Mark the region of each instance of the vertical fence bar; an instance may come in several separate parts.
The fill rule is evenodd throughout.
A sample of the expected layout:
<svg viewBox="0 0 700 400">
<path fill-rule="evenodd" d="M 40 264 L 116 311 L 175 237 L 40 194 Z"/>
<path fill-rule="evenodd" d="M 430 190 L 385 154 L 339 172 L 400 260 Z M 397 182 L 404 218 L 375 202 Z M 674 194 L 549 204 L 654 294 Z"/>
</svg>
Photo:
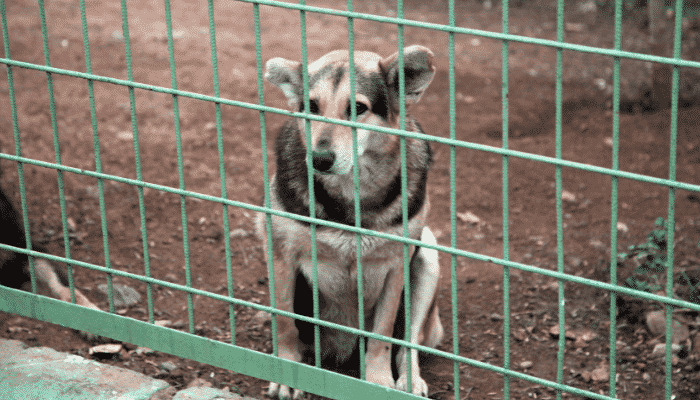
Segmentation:
<svg viewBox="0 0 700 400">
<path fill-rule="evenodd" d="M 52 73 L 46 72 L 47 83 L 49 99 L 50 117 L 51 123 L 55 157 L 57 166 L 62 164 L 55 103 L 55 97 Z M 65 257 L 71 260 L 71 255 L 66 208 L 65 193 L 65 188 L 62 170 L 56 170 L 62 226 Z M 38 4 L 40 16 L 44 57 L 44 62 L 47 67 L 51 66 L 44 2 L 43 0 L 39 0 Z M 75 290 L 73 276 L 73 268 L 71 264 L 67 264 L 66 266 L 71 302 L 75 303 Z"/>
<path fill-rule="evenodd" d="M 619 170 L 619 131 L 620 97 L 620 57 L 613 57 L 613 71 L 612 132 L 613 139 L 612 154 L 612 170 Z M 616 397 L 616 360 L 617 326 L 616 322 L 617 316 L 617 296 L 616 292 L 610 292 L 610 320 L 609 343 L 610 353 L 609 366 L 609 397 Z M 610 279 L 611 284 L 617 285 L 617 234 L 618 212 L 618 178 L 613 176 L 611 182 L 611 214 Z M 615 31 L 614 48 L 620 51 L 622 31 L 621 21 L 622 17 L 622 0 L 616 0 L 614 17 Z"/>
<path fill-rule="evenodd" d="M 139 213 L 144 266 L 145 270 L 150 271 L 150 264 L 149 245 L 147 233 L 144 192 L 143 187 L 139 186 L 137 190 L 139 205 Z M 135 154 L 136 180 L 143 181 L 142 169 L 138 131 L 138 126 L 136 116 L 136 106 L 133 87 L 129 89 L 132 118 L 132 126 Z M 122 0 L 123 8 L 123 22 L 125 27 L 124 38 L 127 50 L 127 69 L 129 76 L 129 80 L 133 81 L 133 68 L 131 54 L 130 36 L 128 30 L 128 24 L 126 4 L 126 0 Z"/>
<path fill-rule="evenodd" d="M 356 99 L 356 83 L 354 53 L 354 19 L 348 16 L 348 41 L 349 63 L 350 101 L 350 119 L 353 123 L 357 121 Z M 358 298 L 358 328 L 365 331 L 364 287 L 362 258 L 362 236 L 356 233 L 356 266 Z M 353 167 L 354 201 L 355 227 L 361 227 L 361 217 L 359 163 L 357 128 L 351 127 L 353 146 Z M 366 338 L 361 336 L 358 341 L 359 343 L 359 371 L 360 379 L 366 380 L 365 348 Z M 353 0 L 348 0 L 347 5 L 348 11 L 353 12 Z"/>
<path fill-rule="evenodd" d="M 179 100 L 178 95 L 172 94 L 173 108 L 173 115 L 176 140 L 176 144 L 178 163 L 179 189 L 185 190 L 184 169 L 184 162 L 182 144 L 182 138 L 180 126 L 179 107 Z M 187 197 L 181 194 L 180 199 L 182 226 L 183 247 L 185 263 L 186 287 L 192 287 L 191 264 L 191 259 L 189 249 L 189 243 L 188 226 L 186 205 Z M 169 0 L 164 0 L 166 20 L 166 24 L 171 78 L 171 87 L 176 90 L 178 89 L 176 72 L 174 54 L 174 46 L 172 33 L 171 6 Z M 193 302 L 193 294 L 187 293 L 187 303 L 189 327 L 189 333 L 195 334 L 195 328 Z"/>
<path fill-rule="evenodd" d="M 213 0 L 208 0 L 208 10 L 209 26 L 210 46 L 212 54 L 212 76 L 214 87 L 214 94 L 216 98 L 220 97 L 220 87 L 216 41 L 216 37 Z M 229 218 L 229 212 L 228 205 L 222 203 L 222 212 L 224 236 L 225 254 L 226 259 L 225 264 L 227 278 L 228 296 L 234 298 L 234 287 L 231 256 L 231 248 Z M 221 115 L 221 103 L 215 102 L 215 111 L 220 180 L 221 188 L 221 197 L 227 199 L 227 189 L 223 137 Z M 234 304 L 229 303 L 229 318 L 231 338 L 231 344 L 235 345 L 236 341 L 235 312 Z"/>
<path fill-rule="evenodd" d="M 557 159 L 562 159 L 562 125 L 563 103 L 563 49 L 556 49 L 555 94 L 555 155 Z M 562 201 L 563 181 L 561 165 L 555 167 L 555 191 L 556 213 L 557 259 L 557 271 L 564 273 L 563 234 L 563 206 Z M 558 280 L 558 315 L 559 329 L 556 383 L 563 384 L 563 375 L 565 352 L 565 281 Z M 564 42 L 564 0 L 559 0 L 557 8 L 557 41 Z M 557 389 L 557 400 L 561 400 L 562 392 Z"/>
<path fill-rule="evenodd" d="M 672 71 L 671 106 L 669 165 L 669 180 L 676 181 L 676 175 L 677 139 L 679 96 L 680 76 L 680 68 L 674 65 Z M 667 234 L 667 242 L 666 297 L 673 298 L 674 245 L 675 231 L 675 188 L 669 187 L 668 201 Z M 673 398 L 672 393 L 672 327 L 673 321 L 672 316 L 673 306 L 665 305 L 666 316 L 665 343 L 666 347 L 665 364 L 665 398 L 669 400 Z M 673 59 L 680 59 L 681 55 L 683 0 L 677 0 L 675 10 L 674 42 L 673 53 Z"/>
<path fill-rule="evenodd" d="M 94 80 L 88 80 L 88 92 L 90 103 L 90 110 L 92 129 L 92 133 L 95 162 L 95 172 L 102 173 L 102 165 L 96 114 L 94 87 Z M 103 241 L 103 252 L 105 260 L 105 267 L 111 270 L 111 264 L 108 235 L 105 200 L 104 193 L 104 182 L 102 178 L 97 178 L 98 192 L 98 197 L 100 213 L 101 226 L 101 230 Z M 81 16 L 81 22 L 85 60 L 86 70 L 87 74 L 92 74 L 91 56 L 86 16 L 85 0 L 80 0 L 79 5 Z M 154 320 L 152 306 L 152 297 L 149 297 L 149 320 L 152 324 Z M 111 286 L 111 276 L 107 276 L 109 288 Z M 150 276 L 150 271 L 147 270 L 147 276 Z M 111 288 L 107 293 L 112 293 Z"/>
<path fill-rule="evenodd" d="M 300 9 L 301 42 L 302 46 L 302 71 L 304 112 L 308 114 L 310 110 L 308 63 L 307 43 L 306 12 Z M 312 158 L 311 122 L 305 118 L 306 152 L 306 158 L 309 194 L 309 210 L 311 218 L 315 218 L 315 195 L 314 174 Z M 317 254 L 316 224 L 310 224 L 311 244 L 312 280 L 313 308 L 313 315 L 315 319 L 319 319 L 319 300 L 318 277 Z M 315 366 L 319 368 L 321 364 L 320 345 L 320 327 L 314 324 L 314 344 Z M 305 5 L 305 0 L 300 0 L 300 5 Z"/>
<path fill-rule="evenodd" d="M 258 104 L 262 106 L 265 104 L 263 79 L 260 19 L 260 4 L 253 3 L 256 57 Z M 272 240 L 272 215 L 266 212 L 265 217 L 265 229 L 267 248 L 262 250 L 266 252 L 267 267 L 269 280 L 270 306 L 276 309 L 276 287 L 274 269 L 274 258 Z M 269 169 L 267 150 L 267 134 L 265 112 L 259 111 L 260 126 L 263 170 L 264 197 L 263 202 L 264 206 L 269 209 L 271 206 L 271 201 Z M 277 321 L 277 314 L 271 314 L 272 355 L 278 356 Z"/>
<path fill-rule="evenodd" d="M 135 97 L 135 92 L 133 87 L 128 88 L 130 103 L 130 109 L 134 149 L 136 174 L 136 179 L 143 182 L 139 141 Z M 130 38 L 128 22 L 128 16 L 126 0 L 121 0 L 122 23 L 123 37 L 125 45 L 127 76 L 129 81 L 134 81 Z M 145 251 L 144 254 L 144 262 L 148 262 L 147 254 L 148 244 L 146 236 L 146 225 L 145 210 L 143 189 L 140 185 L 137 189 L 142 235 L 142 239 Z M 108 274 L 108 284 L 110 311 L 114 313 L 114 304 L 112 282 L 112 275 Z"/>
<path fill-rule="evenodd" d="M 15 156 L 22 157 L 20 132 L 19 131 L 15 93 L 13 69 L 11 65 L 6 65 L 7 69 L 9 96 L 15 148 Z M 28 219 L 28 209 L 26 199 L 26 193 L 24 172 L 22 162 L 17 161 L 18 179 L 18 183 L 20 195 L 20 202 L 25 234 L 26 248 L 31 251 L 32 249 L 29 220 Z M 8 33 L 5 3 L 4 0 L 0 0 L 0 17 L 2 24 L 2 31 L 4 46 L 4 52 L 5 58 L 11 59 L 9 34 Z M 28 266 L 30 274 L 31 293 L 37 293 L 37 285 L 35 273 L 34 257 L 30 255 L 28 258 Z"/>
<path fill-rule="evenodd" d="M 404 28 L 403 24 L 397 24 L 398 57 L 399 115 L 399 129 L 406 130 L 405 84 L 404 45 Z M 408 224 L 408 195 L 407 168 L 406 157 L 407 153 L 406 144 L 406 138 L 402 136 L 400 140 L 401 180 L 402 224 L 402 233 L 403 237 L 409 237 Z M 403 243 L 404 290 L 405 322 L 404 340 L 410 341 L 411 331 L 411 297 L 410 274 L 410 246 Z M 406 365 L 407 379 L 406 388 L 407 392 L 412 393 L 412 368 L 411 349 L 407 349 L 406 354 Z M 397 19 L 404 19 L 403 0 L 397 0 Z"/>
<path fill-rule="evenodd" d="M 455 34 L 451 31 L 448 35 L 449 67 L 448 75 L 449 81 L 449 138 L 455 140 L 456 138 L 456 102 L 455 96 L 456 92 L 455 77 Z M 456 193 L 456 148 L 452 145 L 450 148 L 450 159 L 449 163 L 450 179 L 450 246 L 455 249 L 457 248 L 457 227 L 456 204 L 457 200 Z M 458 317 L 457 262 L 457 256 L 450 254 L 451 266 L 451 298 L 452 320 L 452 339 L 453 345 L 452 353 L 459 356 L 459 321 Z M 454 398 L 461 399 L 460 392 L 460 362 L 453 362 L 453 376 Z M 451 27 L 455 27 L 455 0 L 448 0 L 448 22 Z"/>
<path fill-rule="evenodd" d="M 503 39 L 502 44 L 502 149 L 509 149 L 509 65 L 508 56 L 509 42 Z M 509 163 L 509 157 L 504 155 L 502 158 L 502 210 L 503 228 L 503 260 L 510 260 L 509 239 L 509 181 L 508 177 Z M 510 369 L 510 290 L 510 268 L 507 266 L 503 266 L 503 299 L 504 321 L 503 331 L 504 337 L 504 359 L 503 364 L 505 369 Z M 504 34 L 509 34 L 509 13 L 508 0 L 502 2 L 502 30 Z M 504 375 L 504 400 L 510 399 L 510 376 Z"/>
</svg>

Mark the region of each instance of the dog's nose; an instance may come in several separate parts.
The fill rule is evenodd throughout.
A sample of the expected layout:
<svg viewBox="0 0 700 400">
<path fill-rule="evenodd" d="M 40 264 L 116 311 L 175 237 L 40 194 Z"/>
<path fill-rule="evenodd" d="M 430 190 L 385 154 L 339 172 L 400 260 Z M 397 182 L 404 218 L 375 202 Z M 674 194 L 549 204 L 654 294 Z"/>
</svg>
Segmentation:
<svg viewBox="0 0 700 400">
<path fill-rule="evenodd" d="M 327 150 L 323 150 L 319 151 L 312 151 L 312 163 L 314 169 L 320 172 L 328 172 L 332 167 L 335 161 L 335 153 L 331 151 Z"/>
</svg>

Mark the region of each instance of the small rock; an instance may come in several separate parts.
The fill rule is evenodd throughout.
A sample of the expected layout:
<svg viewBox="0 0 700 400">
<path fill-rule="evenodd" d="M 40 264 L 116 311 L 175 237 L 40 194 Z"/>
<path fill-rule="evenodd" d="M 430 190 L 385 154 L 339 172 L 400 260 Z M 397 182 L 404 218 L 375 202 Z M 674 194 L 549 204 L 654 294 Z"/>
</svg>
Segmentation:
<svg viewBox="0 0 700 400">
<path fill-rule="evenodd" d="M 122 131 L 117 134 L 117 138 L 124 141 L 129 141 L 133 140 L 133 133 L 130 131 Z"/>
<path fill-rule="evenodd" d="M 592 380 L 597 382 L 601 382 L 606 381 L 609 379 L 609 368 L 607 364 L 602 364 L 592 372 L 591 377 Z"/>
<path fill-rule="evenodd" d="M 559 337 L 559 325 L 553 325 L 549 330 L 549 334 L 555 338 Z M 565 329 L 565 338 L 571 340 L 576 340 L 577 338 L 576 334 L 569 329 Z"/>
<path fill-rule="evenodd" d="M 661 310 L 651 311 L 647 313 L 646 318 L 647 327 L 652 334 L 656 336 L 665 335 L 666 329 L 666 322 L 665 311 Z M 672 342 L 675 344 L 683 343 L 689 339 L 690 335 L 689 329 L 686 325 L 674 320 L 672 325 L 673 333 Z"/>
<path fill-rule="evenodd" d="M 646 320 L 647 326 L 649 330 L 652 334 L 656 336 L 661 335 L 665 333 L 665 314 L 663 310 L 659 310 L 655 311 L 651 311 L 646 314 Z"/>
<path fill-rule="evenodd" d="M 520 329 L 517 329 L 511 333 L 511 337 L 512 337 L 518 341 L 522 342 L 527 340 L 528 336 L 526 331 L 522 328 L 518 328 Z"/>
<path fill-rule="evenodd" d="M 576 337 L 574 344 L 575 348 L 583 348 L 587 346 L 589 342 L 590 342 L 597 336 L 592 330 L 588 329 L 583 329 L 585 330 L 578 331 L 574 333 Z"/>
<path fill-rule="evenodd" d="M 597 11 L 598 7 L 595 1 L 593 0 L 588 0 L 590 1 L 585 1 L 578 4 L 579 11 L 583 12 L 584 13 L 589 13 Z"/>
<path fill-rule="evenodd" d="M 606 137 L 604 140 L 604 142 L 607 146 L 612 147 L 613 145 L 613 138 L 611 137 Z"/>
<path fill-rule="evenodd" d="M 234 239 L 243 238 L 249 236 L 249 232 L 241 228 L 239 228 L 232 230 L 229 234 L 230 238 Z"/>
<path fill-rule="evenodd" d="M 198 377 L 193 380 L 187 385 L 187 388 L 198 387 L 213 387 L 212 383 L 200 377 Z"/>
<path fill-rule="evenodd" d="M 592 373 L 588 371 L 582 371 L 581 374 L 581 376 L 584 381 L 584 382 L 588 383 L 591 381 L 592 377 Z"/>
<path fill-rule="evenodd" d="M 528 369 L 532 367 L 533 366 L 533 362 L 529 361 L 524 361 L 520 363 L 520 367 L 523 369 Z"/>
<path fill-rule="evenodd" d="M 562 200 L 566 202 L 572 203 L 576 202 L 576 197 L 573 193 L 566 190 L 563 190 L 561 196 Z"/>
<path fill-rule="evenodd" d="M 629 228 L 626 224 L 622 222 L 618 222 L 617 225 L 617 230 L 620 232 L 625 234 L 629 232 Z"/>
<path fill-rule="evenodd" d="M 171 372 L 177 369 L 178 367 L 176 363 L 169 361 L 168 361 L 161 363 L 159 366 L 159 368 L 169 372 Z"/>
<path fill-rule="evenodd" d="M 595 80 L 594 78 L 594 83 L 597 88 L 602 91 L 603 90 L 605 90 L 607 86 L 605 79 L 601 78 L 596 78 Z"/>
<path fill-rule="evenodd" d="M 115 307 L 119 308 L 128 307 L 139 302 L 141 298 L 140 294 L 134 289 L 129 286 L 121 284 L 113 284 L 114 299 L 114 303 Z M 101 284 L 97 286 L 98 290 L 104 294 L 108 297 L 108 284 Z"/>
<path fill-rule="evenodd" d="M 569 23 L 565 23 L 565 30 L 571 32 L 575 32 L 579 33 L 584 31 L 585 29 L 585 24 L 581 23 L 575 23 L 567 22 Z"/>
<path fill-rule="evenodd" d="M 596 336 L 596 335 L 592 330 L 588 329 L 584 329 L 584 330 L 579 332 L 576 339 L 580 339 L 586 342 L 589 342 L 593 340 Z"/>
<path fill-rule="evenodd" d="M 67 218 L 67 223 L 69 231 L 71 232 L 75 232 L 77 229 L 77 225 L 74 219 L 70 217 Z"/>
<path fill-rule="evenodd" d="M 134 354 L 139 355 L 151 354 L 155 353 L 155 351 L 146 347 L 138 346 L 133 352 Z"/>
<path fill-rule="evenodd" d="M 606 247 L 606 245 L 601 241 L 597 239 L 591 239 L 588 244 L 595 248 L 600 249 L 605 249 Z"/>
<path fill-rule="evenodd" d="M 500 321 L 504 320 L 504 317 L 501 315 L 497 313 L 494 313 L 490 315 L 490 319 L 493 321 Z"/>
<path fill-rule="evenodd" d="M 569 258 L 568 256 L 568 261 L 571 266 L 572 267 L 577 269 L 583 266 L 585 266 L 584 263 L 584 259 L 580 257 L 574 256 L 570 256 Z"/>
<path fill-rule="evenodd" d="M 651 355 L 653 358 L 664 357 L 666 353 L 666 347 L 665 343 L 658 343 L 654 348 Z M 676 353 L 680 351 L 682 347 L 681 345 L 676 344 L 672 344 L 672 353 Z"/>
</svg>

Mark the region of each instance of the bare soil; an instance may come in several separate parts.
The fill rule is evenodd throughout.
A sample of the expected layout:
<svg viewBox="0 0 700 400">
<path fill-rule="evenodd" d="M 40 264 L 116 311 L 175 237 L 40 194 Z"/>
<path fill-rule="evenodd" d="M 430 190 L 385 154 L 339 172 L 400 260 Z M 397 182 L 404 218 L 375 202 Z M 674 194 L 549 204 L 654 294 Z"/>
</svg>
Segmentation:
<svg viewBox="0 0 700 400">
<path fill-rule="evenodd" d="M 191 266 L 192 286 L 221 294 L 227 294 L 222 206 L 192 199 L 186 201 L 188 261 L 185 257 L 180 197 L 145 189 L 145 210 L 152 276 L 184 285 L 186 262 Z M 611 167 L 613 115 L 610 108 L 612 60 L 590 54 L 565 52 L 562 156 L 566 160 Z M 563 262 L 566 273 L 610 282 L 611 177 L 564 167 Z M 554 157 L 555 153 L 555 49 L 511 42 L 509 46 L 509 148 Z M 510 157 L 508 175 L 510 208 L 509 259 L 547 269 L 557 269 L 555 190 L 555 168 L 551 165 Z M 456 40 L 457 139 L 498 147 L 502 146 L 501 41 L 459 35 Z M 511 269 L 510 294 L 512 368 L 540 378 L 556 380 L 558 339 L 549 330 L 558 324 L 556 280 Z M 503 267 L 459 257 L 457 261 L 457 316 L 460 354 L 498 366 L 503 365 Z M 473 213 L 480 222 L 457 221 L 458 248 L 495 257 L 503 257 L 502 157 L 488 152 L 457 149 L 457 213 Z M 563 383 L 601 393 L 608 392 L 609 326 L 609 293 L 595 288 L 569 283 L 565 284 L 567 337 Z M 623 91 L 635 87 L 620 116 L 620 166 L 622 170 L 664 178 L 669 176 L 671 110 L 650 108 L 642 87 L 648 64 L 623 60 Z M 223 105 L 223 148 L 228 198 L 258 205 L 263 195 L 262 151 L 268 151 L 283 118 L 270 112 L 266 116 L 269 143 L 261 143 L 259 112 Z M 618 318 L 617 356 L 618 397 L 627 399 L 660 398 L 663 392 L 664 362 L 651 351 L 665 339 L 646 328 L 644 314 L 658 305 L 624 299 Z M 247 3 L 214 2 L 221 94 L 225 98 L 257 103 L 257 87 L 253 6 Z M 136 89 L 135 99 L 143 180 L 176 188 L 179 183 L 172 96 Z M 221 195 L 214 104 L 183 98 L 179 99 L 185 189 L 216 196 Z M 214 95 L 206 3 L 175 2 L 172 11 L 178 89 Z M 102 361 L 163 379 L 176 386 L 208 385 L 260 397 L 267 382 L 161 353 L 139 354 L 129 345 L 120 355 Z M 124 87 L 95 82 L 95 103 L 103 172 L 131 178 L 137 177 L 128 90 Z M 54 74 L 58 134 L 63 164 L 94 171 L 95 159 L 87 81 Z M 164 8 L 159 1 L 130 2 L 128 11 L 134 81 L 171 87 Z M 140 274 L 144 272 L 138 192 L 129 185 L 104 181 L 109 260 L 113 268 Z M 55 162 L 46 73 L 12 67 L 23 156 Z M 76 223 L 70 244 L 74 259 L 105 265 L 97 180 L 80 175 L 64 174 L 68 216 Z M 229 207 L 235 296 L 267 305 L 269 296 L 261 244 L 253 235 L 253 213 Z M 623 179 L 619 181 L 619 252 L 645 241 L 657 218 L 667 216 L 669 194 L 665 187 Z M 93 73 L 126 80 L 126 56 L 118 2 L 86 2 Z M 56 171 L 24 165 L 32 236 L 53 254 L 64 255 Z M 425 97 L 412 111 L 428 133 L 442 137 L 449 136 L 448 34 L 406 27 L 406 43 L 426 45 L 437 54 L 438 73 Z M 697 301 L 700 259 L 698 255 L 700 195 L 677 189 L 676 194 L 675 272 L 689 277 L 675 286 L 685 299 Z M 79 11 L 75 2 L 59 0 L 46 3 L 51 63 L 54 67 L 86 71 Z M 0 336 L 86 356 L 91 345 L 73 331 L 46 323 L 6 314 Z M 33 1 L 6 1 L 12 59 L 44 64 L 39 13 Z M 299 16 L 292 10 L 261 7 L 262 61 L 278 56 L 298 60 L 301 54 Z M 700 379 L 698 314 L 681 310 L 676 317 L 691 333 L 673 362 L 673 391 L 677 399 L 696 399 Z M 700 159 L 700 102 L 685 100 L 678 116 L 677 178 L 697 185 Z M 432 205 L 430 224 L 441 244 L 450 245 L 449 147 L 434 144 L 436 160 L 428 182 Z M 567 22 L 579 23 L 566 32 L 567 42 L 612 47 L 612 17 L 573 6 L 566 13 Z M 554 40 L 556 11 L 548 2 L 524 2 L 510 11 L 510 32 Z M 347 23 L 341 18 L 307 13 L 309 59 L 314 59 L 331 50 L 347 47 Z M 222 341 L 230 337 L 227 304 L 194 296 L 196 333 Z M 502 399 L 504 379 L 498 374 L 461 366 L 461 399 Z M 265 353 L 271 350 L 269 325 L 255 318 L 255 309 L 236 308 L 236 343 Z M 396 26 L 355 20 L 356 48 L 388 55 L 396 50 Z M 154 286 L 155 317 L 177 329 L 187 330 L 187 299 L 182 293 Z M 433 399 L 454 399 L 452 362 L 426 356 L 422 367 Z M 457 25 L 501 32 L 500 8 L 487 9 L 479 2 L 459 1 Z M 0 71 L 0 152 L 15 154 L 7 72 L 4 65 Z M 107 298 L 96 288 L 107 280 L 103 274 L 78 268 L 76 285 L 103 309 L 108 309 Z M 448 332 L 452 331 L 449 255 L 441 255 L 443 273 L 439 295 L 442 319 Z M 407 18 L 447 24 L 445 7 L 408 1 L 405 13 Z M 645 50 L 646 33 L 642 23 L 632 15 L 624 20 L 624 49 Z M 510 398 L 555 398 L 550 389 L 513 378 Z M 2 186 L 19 202 L 16 164 L 0 160 Z M 117 312 L 146 321 L 145 284 L 114 278 L 142 293 L 142 302 Z M 395 16 L 395 9 L 381 1 L 355 5 L 356 11 Z M 284 108 L 287 104 L 277 89 L 264 85 L 267 105 Z M 617 279 L 622 282 L 631 275 L 635 263 L 621 260 Z M 439 348 L 452 351 L 450 334 Z M 690 51 L 683 56 L 691 59 L 699 53 Z M 340 7 L 323 1 L 310 4 Z M 161 368 L 169 360 L 176 368 Z"/>
</svg>

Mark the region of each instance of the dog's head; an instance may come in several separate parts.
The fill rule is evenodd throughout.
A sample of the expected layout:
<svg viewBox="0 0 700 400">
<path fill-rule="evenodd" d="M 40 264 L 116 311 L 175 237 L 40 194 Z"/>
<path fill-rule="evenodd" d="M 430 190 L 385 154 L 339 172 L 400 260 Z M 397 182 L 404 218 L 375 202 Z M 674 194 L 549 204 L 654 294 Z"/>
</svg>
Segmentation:
<svg viewBox="0 0 700 400">
<path fill-rule="evenodd" d="M 372 52 L 355 52 L 356 114 L 358 122 L 378 126 L 399 128 L 399 86 L 398 53 L 384 59 Z M 351 120 L 349 57 L 348 51 L 339 50 L 327 54 L 309 65 L 309 112 L 329 118 Z M 351 128 L 330 123 L 310 121 L 313 167 L 317 172 L 333 174 L 346 174 L 352 169 L 352 135 Z M 433 53 L 423 46 L 412 46 L 404 49 L 405 105 L 416 104 L 434 77 Z M 275 57 L 267 62 L 265 76 L 267 80 L 281 89 L 287 98 L 292 111 L 304 111 L 302 63 Z M 396 141 L 396 136 L 357 129 L 358 151 L 360 157 L 369 147 L 386 146 L 386 141 Z M 306 146 L 305 120 L 299 118 L 299 130 Z"/>
</svg>

